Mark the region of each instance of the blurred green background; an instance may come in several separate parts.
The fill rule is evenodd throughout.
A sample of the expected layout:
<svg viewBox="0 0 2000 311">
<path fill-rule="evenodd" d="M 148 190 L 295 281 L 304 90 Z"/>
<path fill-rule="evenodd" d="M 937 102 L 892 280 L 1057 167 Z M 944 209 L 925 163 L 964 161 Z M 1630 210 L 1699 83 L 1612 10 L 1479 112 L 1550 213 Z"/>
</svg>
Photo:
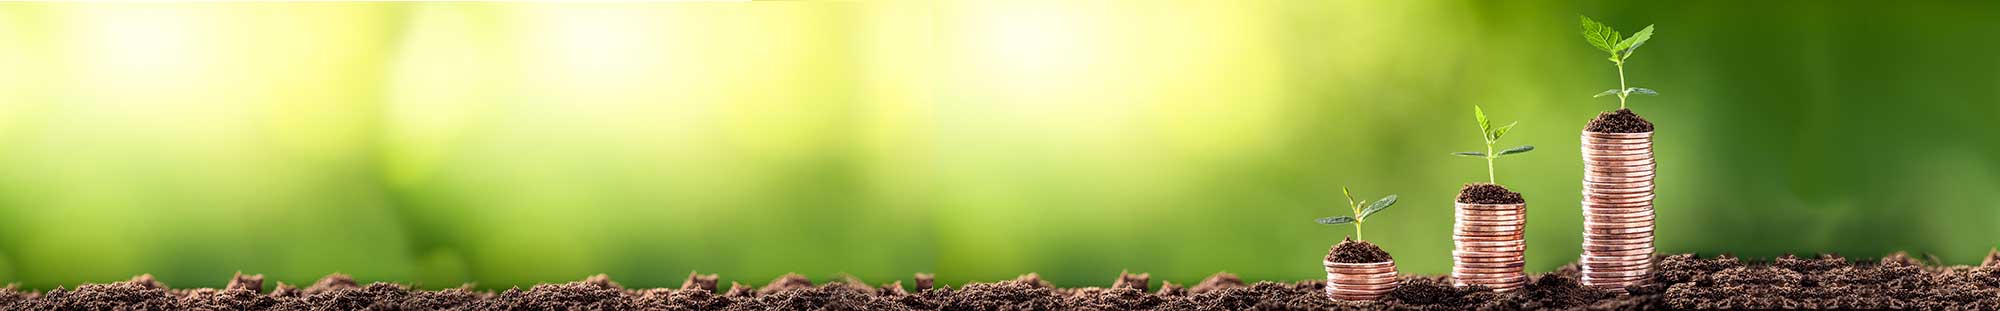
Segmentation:
<svg viewBox="0 0 2000 311">
<path fill-rule="evenodd" d="M 1407 274 L 1444 274 L 1450 266 L 1451 199 L 1461 183 L 1485 179 L 1483 162 L 1446 154 L 1480 148 L 1469 108 L 1482 104 L 1495 119 L 1522 121 L 1507 143 L 1538 145 L 1538 152 L 1500 160 L 1499 179 L 1530 200 L 1530 271 L 1547 271 L 1575 259 L 1580 241 L 1578 130 L 1616 100 L 1588 96 L 1616 84 L 1613 67 L 1577 35 L 1577 14 L 1590 15 L 1628 32 L 1656 23 L 1659 31 L 1628 65 L 1632 84 L 1662 91 L 1631 105 L 1658 125 L 1660 249 L 1664 252 L 1732 253 L 1754 257 L 1827 251 L 1868 258 L 1898 251 L 1934 254 L 1947 263 L 1976 263 L 2000 237 L 2000 70 L 2000 3 L 1819 1 L 1343 1 L 1011 2 L 814 2 L 634 4 L 412 3 L 0 4 L 0 280 L 43 289 L 150 273 L 175 286 L 221 286 L 232 272 L 262 273 L 295 285 L 338 271 L 365 280 L 502 288 L 607 273 L 629 286 L 676 286 L 690 270 L 757 285 L 790 271 L 822 280 L 846 273 L 878 283 L 933 271 L 946 283 L 998 280 L 1033 271 L 1062 286 L 1107 285 L 1122 269 L 1185 285 L 1220 270 L 1268 280 L 1320 279 L 1319 257 L 1352 228 L 1316 225 L 1310 219 L 1344 213 L 1341 185 L 1370 197 L 1400 193 L 1402 202 L 1367 225 L 1367 237 L 1391 250 Z"/>
</svg>

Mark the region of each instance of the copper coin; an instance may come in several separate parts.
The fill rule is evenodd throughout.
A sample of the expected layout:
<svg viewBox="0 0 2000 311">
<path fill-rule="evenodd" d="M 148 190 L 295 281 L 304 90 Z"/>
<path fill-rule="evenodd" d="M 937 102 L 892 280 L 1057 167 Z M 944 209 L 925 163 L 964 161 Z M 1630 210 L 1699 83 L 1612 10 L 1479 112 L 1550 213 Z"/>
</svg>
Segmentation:
<svg viewBox="0 0 2000 311">
<path fill-rule="evenodd" d="M 1653 154 L 1612 155 L 1598 155 L 1584 154 L 1583 158 L 1586 162 L 1595 161 L 1628 161 L 1649 160 L 1654 158 Z"/>
<path fill-rule="evenodd" d="M 1589 151 L 1612 151 L 1635 150 L 1651 150 L 1653 146 L 1649 143 L 1645 144 L 1581 144 L 1582 150 Z"/>
<path fill-rule="evenodd" d="M 1475 216 L 1500 216 L 1521 215 L 1525 213 L 1525 210 L 1465 210 L 1461 209 L 1456 211 L 1456 215 Z"/>
<path fill-rule="evenodd" d="M 1334 274 L 1354 275 L 1371 274 L 1381 274 L 1386 273 L 1393 274 L 1397 271 L 1395 267 L 1390 266 L 1388 267 L 1360 268 L 1340 267 L 1326 267 L 1326 272 Z"/>
<path fill-rule="evenodd" d="M 1582 247 L 1585 253 L 1596 255 L 1610 255 L 1619 254 L 1616 252 L 1627 252 L 1644 250 L 1649 253 L 1654 249 L 1650 243 L 1639 243 L 1637 244 L 1621 244 L 1599 245 L 1586 245 Z"/>
<path fill-rule="evenodd" d="M 1524 230 L 1524 226 L 1491 226 L 1469 225 L 1461 225 L 1455 224 L 1454 227 L 1459 232 L 1516 232 Z"/>
<path fill-rule="evenodd" d="M 1393 276 L 1385 278 L 1366 278 L 1344 279 L 1332 279 L 1329 284 L 1341 288 L 1360 289 L 1364 289 L 1388 287 L 1393 287 L 1397 281 Z"/>
<path fill-rule="evenodd" d="M 1655 229 L 1650 226 L 1639 228 L 1617 228 L 1595 229 L 1586 228 L 1585 232 L 1601 234 L 1621 234 L 1643 232 L 1651 232 Z"/>
<path fill-rule="evenodd" d="M 1595 249 L 1610 250 L 1619 250 L 1634 249 L 1640 247 L 1652 247 L 1650 239 L 1636 240 L 1587 240 L 1582 242 L 1581 246 L 1587 250 Z"/>
<path fill-rule="evenodd" d="M 1452 252 L 1454 257 L 1463 258 L 1517 258 L 1523 256 L 1523 252 L 1488 252 L 1466 251 L 1453 250 Z"/>
<path fill-rule="evenodd" d="M 1400 284 L 1394 282 L 1394 280 L 1389 280 L 1390 282 L 1378 284 L 1359 285 L 1337 284 L 1331 284 L 1332 288 L 1341 290 L 1362 291 L 1392 290 Z"/>
<path fill-rule="evenodd" d="M 1583 164 L 1587 167 L 1620 167 L 1643 166 L 1651 166 L 1656 164 L 1656 159 L 1648 157 L 1644 158 L 1640 158 L 1623 160 L 1610 160 L 1606 159 L 1598 160 L 1585 160 Z"/>
<path fill-rule="evenodd" d="M 1453 272 L 1457 274 L 1463 274 L 1467 275 L 1474 274 L 1494 274 L 1517 273 L 1522 273 L 1523 269 L 1520 267 L 1492 268 L 1455 267 L 1454 266 Z"/>
<path fill-rule="evenodd" d="M 1655 253 L 1655 249 L 1650 247 L 1645 248 L 1628 250 L 1602 251 L 1586 251 L 1587 254 L 1594 256 L 1631 256 L 1640 255 L 1649 256 Z"/>
<path fill-rule="evenodd" d="M 1512 246 L 1490 247 L 1479 247 L 1462 246 L 1458 247 L 1455 247 L 1456 250 L 1471 252 L 1519 252 L 1525 250 L 1525 246 Z"/>
<path fill-rule="evenodd" d="M 1330 294 L 1328 295 L 1334 299 L 1346 301 L 1370 301 L 1377 300 L 1384 294 L 1370 295 L 1357 295 L 1335 294 Z"/>
<path fill-rule="evenodd" d="M 1328 291 L 1336 295 L 1379 295 L 1386 294 L 1394 288 L 1386 289 L 1345 289 L 1335 287 L 1337 288 L 1330 288 Z"/>
<path fill-rule="evenodd" d="M 1610 223 L 1608 222 L 1597 222 L 1585 221 L 1585 230 L 1621 230 L 1645 228 L 1649 232 L 1653 229 L 1654 224 L 1650 222 Z"/>
<path fill-rule="evenodd" d="M 1525 221 L 1525 214 L 1516 214 L 1514 215 L 1454 215 L 1455 220 L 1460 221 L 1498 222 L 1509 221 Z"/>
<path fill-rule="evenodd" d="M 1504 241 L 1455 241 L 1454 246 L 1480 247 L 1489 247 L 1512 246 L 1521 246 L 1526 243 L 1522 240 L 1508 240 Z"/>
<path fill-rule="evenodd" d="M 1650 180 L 1645 181 L 1614 183 L 1604 183 L 1584 182 L 1583 185 L 1585 189 L 1623 189 L 1646 188 L 1650 188 L 1654 186 L 1654 183 Z"/>
<path fill-rule="evenodd" d="M 1635 208 L 1649 208 L 1653 205 L 1651 201 L 1639 202 L 1600 202 L 1587 198 L 1579 203 L 1588 208 L 1601 208 L 1611 210 L 1623 210 L 1621 211 L 1611 211 L 1615 213 L 1623 213 L 1636 212 Z"/>
<path fill-rule="evenodd" d="M 1522 236 L 1518 233 L 1509 235 L 1467 235 L 1460 233 L 1454 235 L 1452 239 L 1454 241 L 1500 241 L 1523 240 Z"/>
<path fill-rule="evenodd" d="M 1655 168 L 1653 165 L 1630 166 L 1586 166 L 1586 174 L 1613 173 L 1630 173 L 1645 172 L 1641 175 L 1653 175 Z"/>
<path fill-rule="evenodd" d="M 1649 277 L 1645 275 L 1622 277 L 1596 277 L 1585 275 L 1581 279 L 1588 285 L 1596 286 L 1603 285 L 1612 285 L 1622 287 L 1624 286 L 1620 284 L 1630 285 L 1645 281 Z"/>
<path fill-rule="evenodd" d="M 1466 228 L 1459 227 L 1455 225 L 1454 227 L 1456 231 L 1454 231 L 1455 236 L 1518 236 L 1524 233 L 1524 231 L 1519 229 L 1511 230 L 1466 230 Z"/>
<path fill-rule="evenodd" d="M 1522 254 L 1517 252 L 1509 256 L 1493 257 L 1466 257 L 1454 256 L 1454 263 L 1498 263 L 1519 262 L 1523 262 L 1524 258 Z"/>
<path fill-rule="evenodd" d="M 1587 262 L 1634 262 L 1650 260 L 1651 256 L 1650 254 L 1619 256 L 1597 256 L 1586 253 L 1582 255 L 1580 261 Z"/>
<path fill-rule="evenodd" d="M 1610 171 L 1587 171 L 1586 176 L 1607 177 L 1649 177 L 1655 175 L 1655 171 L 1650 169 L 1645 170 L 1638 170 L 1614 172 Z"/>
<path fill-rule="evenodd" d="M 1525 281 L 1527 277 L 1518 273 L 1494 275 L 1471 275 L 1473 274 L 1462 275 L 1454 274 L 1455 284 L 1468 285 L 1477 284 L 1492 287 L 1514 287 Z"/>
<path fill-rule="evenodd" d="M 1607 138 L 1614 139 L 1649 139 L 1653 137 L 1653 132 L 1627 133 L 1614 133 L 1600 132 L 1582 131 L 1583 137 Z"/>
<path fill-rule="evenodd" d="M 1523 261 L 1510 261 L 1506 262 L 1455 262 L 1453 266 L 1455 267 L 1472 268 L 1493 269 L 1510 268 L 1518 270 L 1519 269 L 1524 268 L 1525 264 Z"/>
<path fill-rule="evenodd" d="M 1654 236 L 1653 232 L 1630 233 L 1618 234 L 1595 234 L 1586 232 L 1584 236 L 1585 241 L 1594 240 L 1629 240 L 1644 239 L 1651 240 Z"/>
<path fill-rule="evenodd" d="M 1623 199 L 1650 198 L 1655 194 L 1649 191 L 1624 191 L 1620 192 L 1606 191 L 1593 191 L 1594 189 L 1585 188 L 1581 193 L 1584 197 L 1593 200 L 1612 200 Z"/>
<path fill-rule="evenodd" d="M 1622 271 L 1645 270 L 1650 270 L 1652 265 L 1650 261 L 1641 261 L 1637 262 L 1598 262 L 1580 263 L 1581 271 Z"/>
<path fill-rule="evenodd" d="M 1580 151 L 1587 157 L 1606 156 L 1621 156 L 1644 155 L 1651 156 L 1653 153 L 1651 148 L 1645 148 L 1626 150 L 1605 150 L 1584 148 Z"/>
<path fill-rule="evenodd" d="M 1634 196 L 1598 195 L 1585 195 L 1585 201 L 1593 203 L 1608 204 L 1632 204 L 1648 202 L 1652 202 L 1656 196 L 1652 194 L 1641 194 Z"/>
<path fill-rule="evenodd" d="M 1620 223 L 1643 222 L 1652 223 L 1655 219 L 1655 214 L 1651 211 L 1644 211 L 1639 213 L 1617 214 L 1601 214 L 1588 212 L 1584 213 L 1584 217 L 1585 221 L 1589 221 L 1609 223 Z"/>
<path fill-rule="evenodd" d="M 1507 204 L 1488 204 L 1466 203 L 1459 203 L 1455 202 L 1455 208 L 1458 210 L 1474 210 L 1497 211 L 1502 211 L 1525 210 L 1525 203 Z"/>
<path fill-rule="evenodd" d="M 1606 138 L 1586 136 L 1582 136 L 1579 143 L 1586 144 L 1621 144 L 1625 145 L 1634 144 L 1651 144 L 1652 140 L 1649 138 Z"/>
<path fill-rule="evenodd" d="M 1478 227 L 1482 228 L 1489 227 L 1498 227 L 1505 226 L 1517 228 L 1525 224 L 1524 220 L 1489 221 L 1455 220 L 1454 224 L 1459 227 Z"/>
<path fill-rule="evenodd" d="M 1602 183 L 1620 183 L 1629 182 L 1654 181 L 1653 176 L 1627 177 L 1613 177 L 1589 175 L 1585 175 L 1583 179 L 1587 182 Z"/>
</svg>

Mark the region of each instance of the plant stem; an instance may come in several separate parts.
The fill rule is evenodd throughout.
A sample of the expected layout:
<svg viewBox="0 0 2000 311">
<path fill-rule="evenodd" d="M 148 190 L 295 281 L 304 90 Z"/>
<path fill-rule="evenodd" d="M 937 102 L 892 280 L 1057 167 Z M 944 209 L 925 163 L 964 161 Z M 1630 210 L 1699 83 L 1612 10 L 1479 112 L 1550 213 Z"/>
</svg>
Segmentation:
<svg viewBox="0 0 2000 311">
<path fill-rule="evenodd" d="M 1498 155 L 1493 150 L 1492 141 L 1488 141 L 1486 145 L 1486 160 L 1489 171 L 1489 183 L 1496 184 L 1497 186 L 1497 180 L 1494 167 L 1494 160 Z"/>
<path fill-rule="evenodd" d="M 1629 88 L 1626 81 L 1622 60 L 1615 62 L 1620 80 L 1620 86 L 1618 94 L 1620 101 L 1620 109 L 1626 109 L 1626 100 L 1629 94 L 1628 93 Z"/>
<path fill-rule="evenodd" d="M 1357 219 L 1355 223 L 1356 231 L 1356 240 L 1366 240 L 1362 236 L 1362 224 L 1363 222 Z"/>
</svg>

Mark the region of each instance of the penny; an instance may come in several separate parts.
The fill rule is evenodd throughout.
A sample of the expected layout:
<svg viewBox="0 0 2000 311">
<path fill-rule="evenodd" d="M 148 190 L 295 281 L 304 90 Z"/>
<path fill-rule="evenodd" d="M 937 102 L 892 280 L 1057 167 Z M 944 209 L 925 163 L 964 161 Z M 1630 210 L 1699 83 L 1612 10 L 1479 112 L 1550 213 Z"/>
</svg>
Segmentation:
<svg viewBox="0 0 2000 311">
<path fill-rule="evenodd" d="M 1331 280 L 1330 285 L 1341 288 L 1354 289 L 1384 289 L 1393 288 L 1396 284 L 1396 280 L 1392 275 L 1391 277 L 1366 279 L 1341 279 Z"/>
<path fill-rule="evenodd" d="M 1513 273 L 1522 273 L 1523 269 L 1519 267 L 1491 268 L 1487 268 L 1465 267 L 1461 266 L 1453 268 L 1454 273 L 1467 274 L 1486 274 L 1490 273 L 1494 274 Z"/>
<path fill-rule="evenodd" d="M 1370 268 L 1393 267 L 1395 262 L 1389 261 L 1366 263 L 1346 263 L 1323 260 L 1324 265 L 1329 268 Z"/>
<path fill-rule="evenodd" d="M 1584 232 L 1603 234 L 1619 234 L 1643 232 L 1651 232 L 1655 229 L 1650 226 L 1639 228 L 1618 228 L 1592 229 L 1586 228 Z"/>
<path fill-rule="evenodd" d="M 1525 250 L 1525 246 L 1511 246 L 1489 247 L 1481 247 L 1459 246 L 1454 249 L 1471 252 L 1519 252 Z"/>
<path fill-rule="evenodd" d="M 1608 159 L 1586 159 L 1583 164 L 1587 167 L 1619 167 L 1642 166 L 1650 166 L 1656 164 L 1656 159 L 1647 157 L 1638 158 L 1618 160 Z"/>
<path fill-rule="evenodd" d="M 1596 255 L 1613 255 L 1619 252 L 1627 252 L 1643 250 L 1649 253 L 1654 249 L 1650 243 L 1641 243 L 1637 244 L 1623 244 L 1601 245 L 1586 245 L 1582 247 L 1586 253 Z"/>
<path fill-rule="evenodd" d="M 1583 179 L 1587 182 L 1608 183 L 1632 182 L 1649 181 L 1654 181 L 1653 176 L 1627 177 L 1613 177 L 1605 176 L 1585 175 Z"/>
<path fill-rule="evenodd" d="M 1655 253 L 1655 249 L 1650 247 L 1645 248 L 1626 250 L 1602 251 L 1589 251 L 1588 254 L 1594 256 L 1634 256 L 1636 255 L 1649 256 Z"/>
<path fill-rule="evenodd" d="M 1496 257 L 1458 257 L 1454 259 L 1454 263 L 1500 263 L 1521 262 L 1524 260 L 1524 256 L 1520 253 L 1517 252 L 1511 255 Z"/>
<path fill-rule="evenodd" d="M 1586 161 L 1632 161 L 1653 159 L 1653 154 L 1617 155 L 1595 155 L 1585 154 L 1582 158 Z"/>
<path fill-rule="evenodd" d="M 1521 235 L 1517 234 L 1512 235 L 1481 236 L 1454 235 L 1453 241 L 1499 241 L 1522 240 Z"/>
<path fill-rule="evenodd" d="M 1480 247 L 1516 246 L 1521 246 L 1525 244 L 1523 240 L 1517 240 L 1487 241 L 1454 241 L 1455 246 Z"/>
<path fill-rule="evenodd" d="M 1524 225 L 1526 221 L 1520 220 L 1494 221 L 1478 221 L 1458 220 L 1454 222 L 1455 226 L 1462 227 L 1483 227 L 1481 228 L 1506 227 L 1517 228 Z M 1481 230 L 1484 231 L 1491 231 L 1489 230 Z"/>
<path fill-rule="evenodd" d="M 1584 271 L 1611 270 L 1632 270 L 1651 269 L 1651 261 L 1627 261 L 1625 262 L 1594 262 L 1584 263 L 1579 265 Z"/>
<path fill-rule="evenodd" d="M 1584 148 L 1580 151 L 1587 157 L 1594 156 L 1620 156 L 1643 155 L 1647 155 L 1649 156 L 1653 154 L 1651 148 L 1646 148 L 1626 150 L 1607 150 Z"/>
<path fill-rule="evenodd" d="M 1371 268 L 1356 268 L 1334 267 L 1327 267 L 1326 271 L 1330 273 L 1341 274 L 1359 275 L 1366 274 L 1378 274 L 1387 273 L 1392 274 L 1396 272 L 1396 268 L 1392 266 L 1391 267 Z"/>
<path fill-rule="evenodd" d="M 1329 292 L 1338 295 L 1379 295 L 1386 294 L 1394 289 L 1345 289 L 1336 287 L 1329 289 Z"/>
<path fill-rule="evenodd" d="M 1614 250 L 1631 249 L 1637 247 L 1651 246 L 1651 239 L 1603 240 L 1588 239 L 1582 242 L 1582 246 L 1587 250 L 1594 248 L 1598 248 Z"/>
<path fill-rule="evenodd" d="M 1478 226 L 1457 225 L 1453 226 L 1460 232 L 1518 232 L 1523 230 L 1525 226 Z"/>
<path fill-rule="evenodd" d="M 1508 237 L 1512 239 L 1520 239 L 1520 237 L 1524 232 L 1520 230 L 1508 231 L 1478 231 L 1458 230 L 1454 237 Z"/>
<path fill-rule="evenodd" d="M 1652 148 L 1651 144 L 1582 144 L 1581 146 L 1583 151 L 1602 151 L 1606 152 L 1629 151 L 1645 150 L 1648 151 Z"/>
<path fill-rule="evenodd" d="M 1488 252 L 1466 251 L 1453 250 L 1453 256 L 1464 258 L 1516 258 L 1524 256 L 1521 252 Z"/>
<path fill-rule="evenodd" d="M 1588 174 L 1611 173 L 1638 173 L 1643 172 L 1643 175 L 1653 175 L 1655 167 L 1649 164 L 1648 165 L 1632 166 L 1586 166 L 1586 171 Z"/>
<path fill-rule="evenodd" d="M 1580 202 L 1584 207 L 1598 208 L 1617 209 L 1622 208 L 1626 209 L 1637 208 L 1649 208 L 1653 205 L 1651 201 L 1641 202 L 1616 203 L 1608 202 L 1600 202 L 1586 198 L 1586 199 Z M 1632 211 L 1624 211 L 1627 212 L 1634 212 Z"/>
<path fill-rule="evenodd" d="M 1587 230 L 1628 230 L 1644 228 L 1649 232 L 1653 229 L 1654 224 L 1650 222 L 1640 222 L 1618 223 L 1598 222 L 1586 221 L 1584 228 Z"/>
<path fill-rule="evenodd" d="M 1586 202 L 1601 204 L 1629 204 L 1648 203 L 1652 202 L 1655 196 L 1651 194 L 1644 194 L 1646 195 L 1632 196 L 1586 196 L 1585 199 Z"/>
<path fill-rule="evenodd" d="M 1630 233 L 1618 234 L 1594 234 L 1585 232 L 1584 240 L 1625 240 L 1644 239 L 1651 240 L 1654 236 L 1653 232 Z"/>
<path fill-rule="evenodd" d="M 1520 215 L 1484 216 L 1475 216 L 1461 215 L 1456 217 L 1456 221 L 1461 222 L 1490 223 L 1512 222 L 1512 223 L 1517 225 L 1525 222 L 1525 217 Z"/>
<path fill-rule="evenodd" d="M 1484 263 L 1474 262 L 1454 262 L 1454 268 L 1474 268 L 1491 269 L 1508 268 L 1519 269 L 1525 267 L 1525 263 L 1520 261 L 1510 261 L 1506 262 L 1488 262 Z"/>
<path fill-rule="evenodd" d="M 1646 188 L 1650 188 L 1654 186 L 1653 182 L 1649 180 L 1645 181 L 1631 182 L 1614 183 L 1616 182 L 1597 183 L 1587 181 L 1582 183 L 1585 189 L 1623 189 Z"/>
<path fill-rule="evenodd" d="M 1586 254 L 1581 255 L 1581 262 L 1632 262 L 1645 261 L 1650 259 L 1652 255 L 1648 254 L 1623 256 L 1597 256 L 1586 253 Z"/>
<path fill-rule="evenodd" d="M 1584 221 L 1615 223 L 1638 222 L 1645 222 L 1650 223 L 1655 220 L 1655 214 L 1651 211 L 1643 211 L 1638 213 L 1616 214 L 1604 214 L 1584 212 Z"/>
<path fill-rule="evenodd" d="M 1645 144 L 1651 144 L 1652 140 L 1649 138 L 1607 138 L 1584 136 L 1580 138 L 1580 143 L 1585 144 L 1616 145 Z"/>
</svg>

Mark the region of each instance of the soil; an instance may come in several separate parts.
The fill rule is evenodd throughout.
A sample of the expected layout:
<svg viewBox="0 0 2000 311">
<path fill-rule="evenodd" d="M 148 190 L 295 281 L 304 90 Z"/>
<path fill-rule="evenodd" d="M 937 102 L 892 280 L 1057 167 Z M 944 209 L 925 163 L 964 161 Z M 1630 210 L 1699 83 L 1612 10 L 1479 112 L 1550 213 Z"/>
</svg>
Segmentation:
<svg viewBox="0 0 2000 311">
<path fill-rule="evenodd" d="M 1503 186 L 1487 183 L 1471 183 L 1463 186 L 1457 198 L 1457 202 L 1473 204 L 1515 204 L 1526 203 L 1521 194 L 1509 190 Z"/>
<path fill-rule="evenodd" d="M 1325 260 L 1340 263 L 1373 263 L 1384 262 L 1393 260 L 1390 254 L 1370 242 L 1353 240 L 1351 236 L 1331 248 Z"/>
<path fill-rule="evenodd" d="M 1374 302 L 1335 302 L 1324 297 L 1324 280 L 1244 283 L 1233 275 L 1218 274 L 1189 289 L 1167 282 L 1154 294 L 1134 286 L 1143 275 L 1120 276 L 1125 285 L 1108 288 L 1056 288 L 1032 274 L 1006 281 L 906 291 L 899 287 L 872 287 L 850 277 L 818 285 L 798 275 L 785 275 L 759 290 L 737 283 L 721 294 L 697 284 L 689 289 L 628 289 L 601 275 L 574 282 L 492 292 L 460 288 L 426 291 L 389 283 L 361 284 L 344 275 L 330 275 L 304 290 L 282 283 L 269 293 L 261 292 L 262 276 L 238 276 L 226 288 L 172 289 L 144 275 L 128 281 L 30 293 L 11 286 L 0 289 L 0 309 L 11 310 L 1540 310 L 1649 310 L 1741 308 L 2000 310 L 2000 266 L 1934 266 L 1898 253 L 1878 260 L 1852 261 L 1833 254 L 1806 258 L 1786 256 L 1766 261 L 1748 261 L 1726 255 L 1706 257 L 1685 254 L 1660 257 L 1653 283 L 1613 292 L 1583 288 L 1573 265 L 1533 277 L 1522 290 L 1499 294 L 1480 286 L 1454 287 L 1442 276 L 1404 276 L 1400 287 Z"/>
<path fill-rule="evenodd" d="M 1603 133 L 1640 133 L 1651 132 L 1655 129 L 1651 123 L 1627 109 L 1620 109 L 1612 112 L 1602 112 L 1597 117 L 1586 124 L 1585 131 Z"/>
</svg>

